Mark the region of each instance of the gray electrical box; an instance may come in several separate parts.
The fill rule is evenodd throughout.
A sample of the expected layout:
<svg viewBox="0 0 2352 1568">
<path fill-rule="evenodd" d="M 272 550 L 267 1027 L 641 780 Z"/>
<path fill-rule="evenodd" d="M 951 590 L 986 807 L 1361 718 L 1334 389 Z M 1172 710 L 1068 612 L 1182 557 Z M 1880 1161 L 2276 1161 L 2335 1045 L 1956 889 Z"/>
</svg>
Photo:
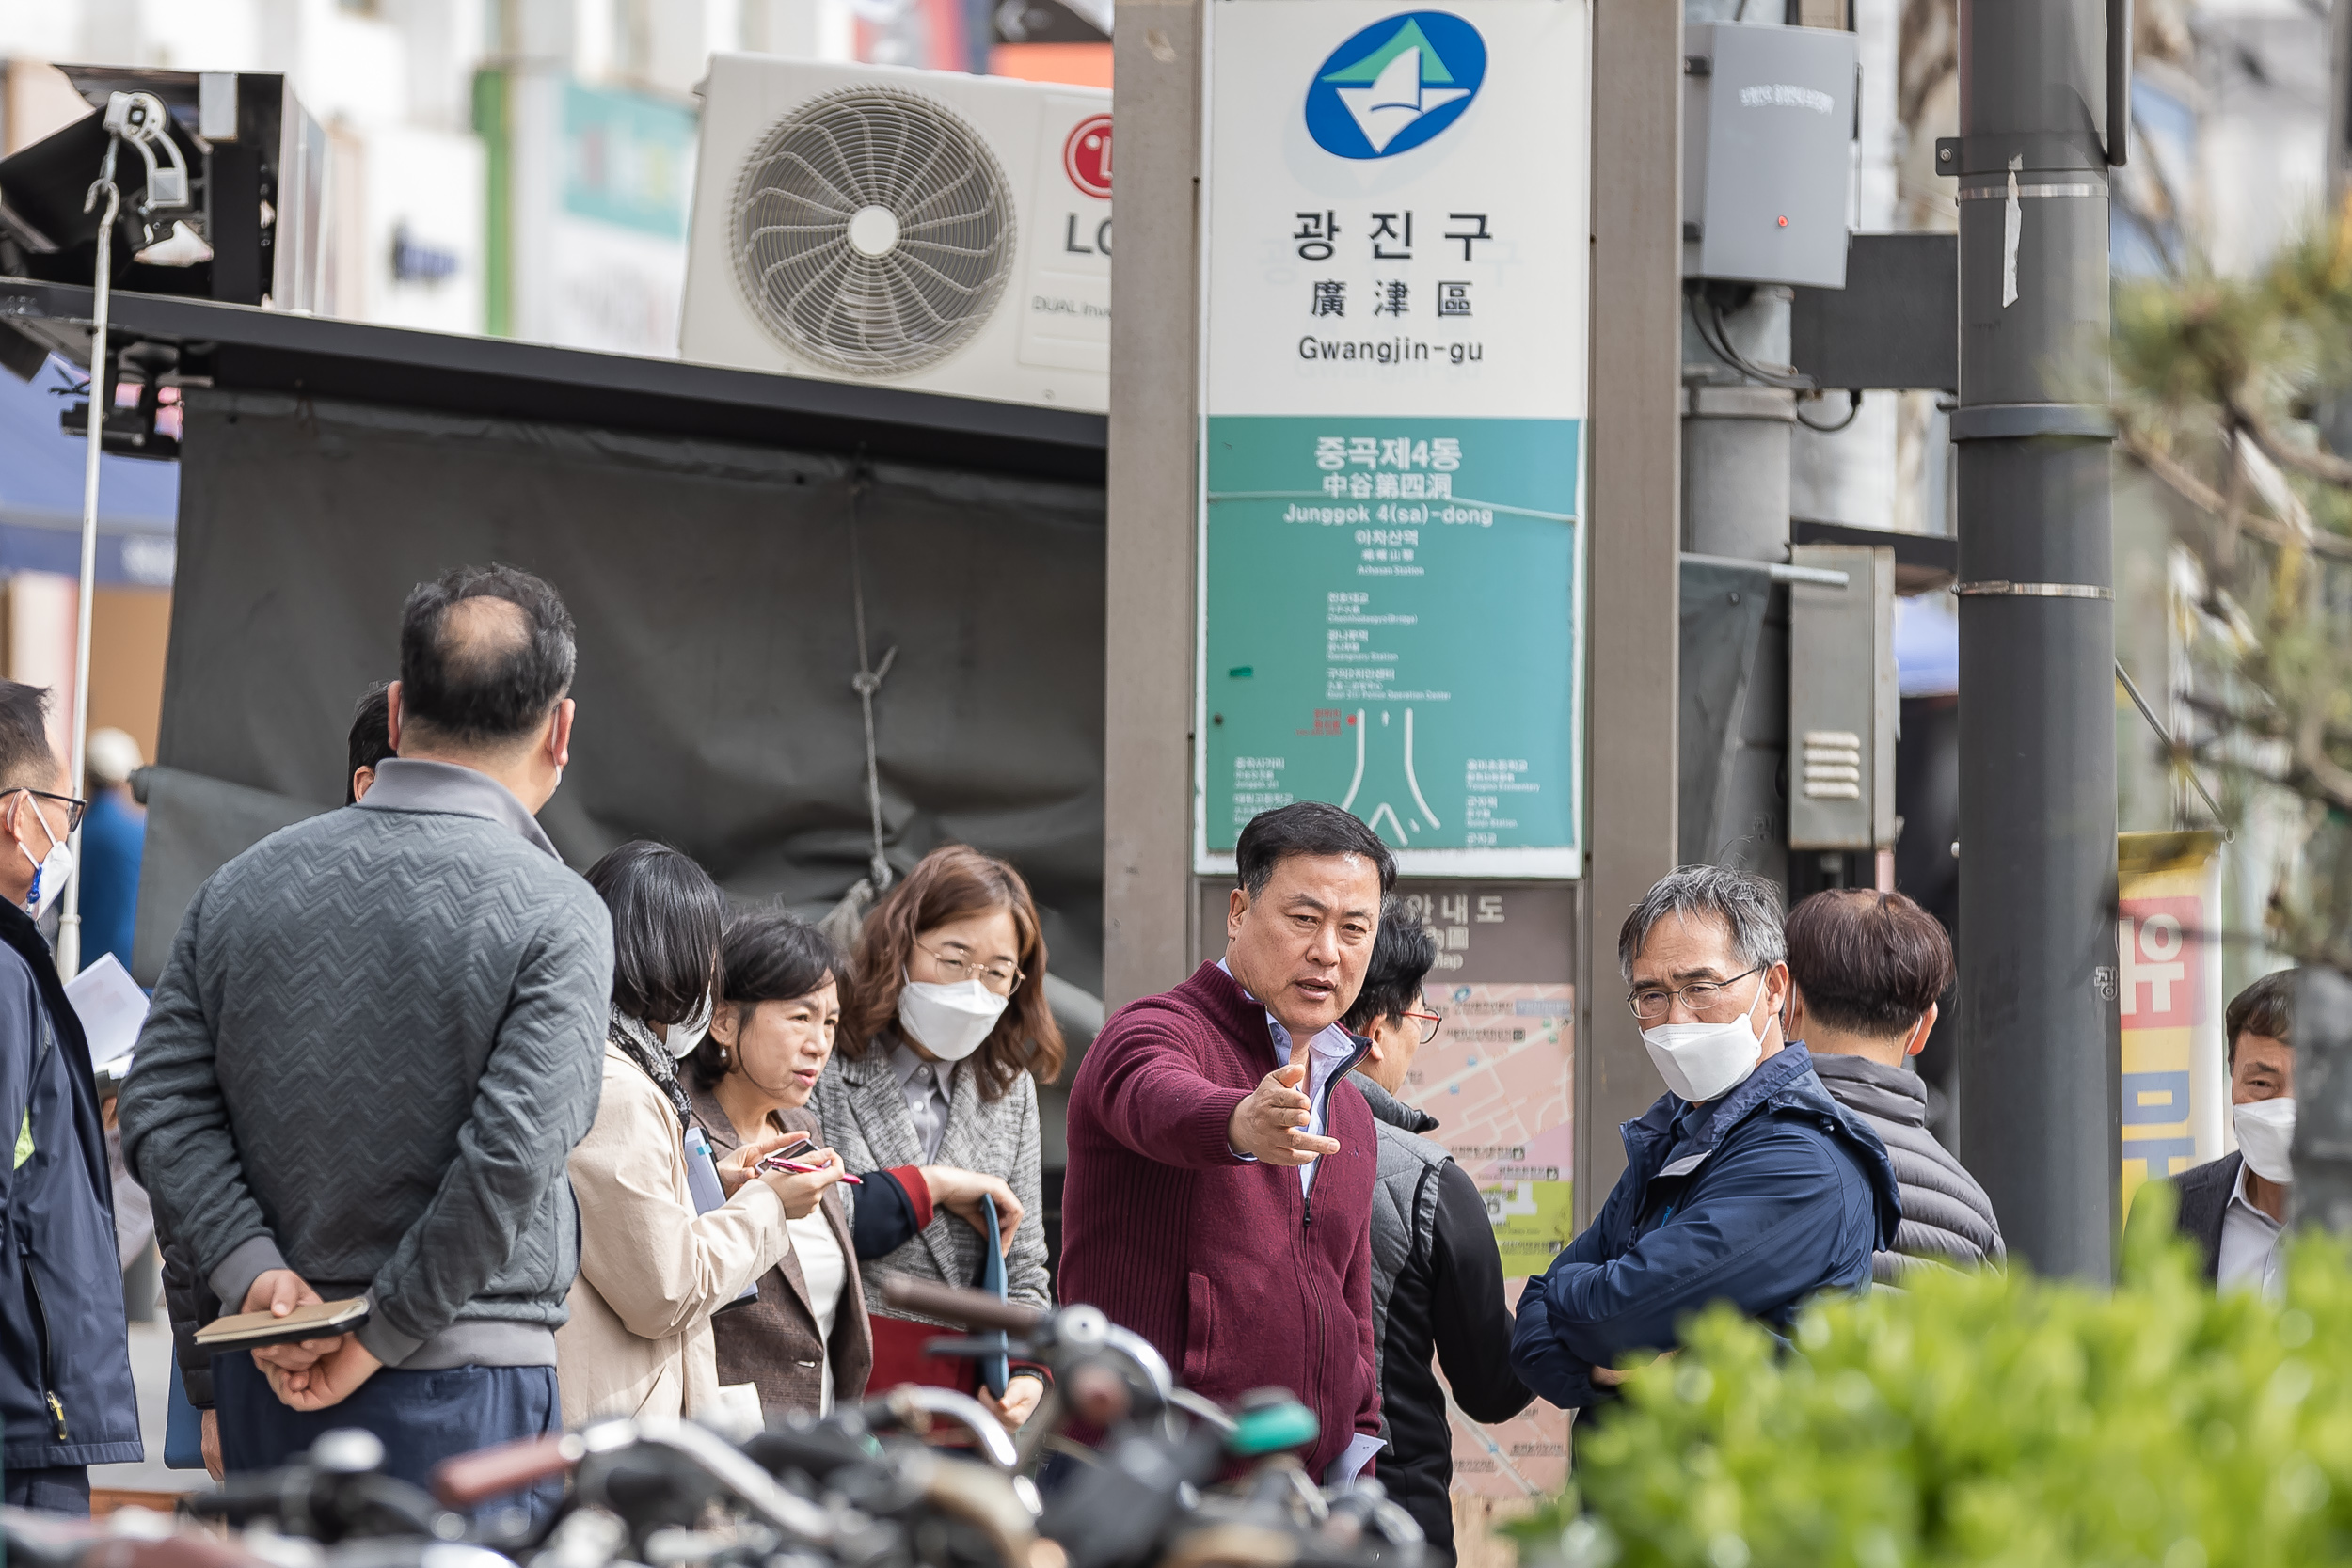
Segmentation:
<svg viewBox="0 0 2352 1568">
<path fill-rule="evenodd" d="M 1895 762 L 1899 715 L 1899 687 L 1893 642 L 1895 552 L 1885 546 L 1797 546 L 1791 548 L 1792 565 L 1846 573 L 1846 587 L 1797 581 L 1789 589 L 1788 843 L 1791 849 L 1867 850 L 1892 847 L 1895 841 Z"/>
<path fill-rule="evenodd" d="M 1686 27 L 1683 206 L 1684 276 L 1837 288 L 1844 286 L 1857 84 L 1857 52 L 1852 33 L 1820 28 L 1749 24 L 1715 24 Z"/>
</svg>

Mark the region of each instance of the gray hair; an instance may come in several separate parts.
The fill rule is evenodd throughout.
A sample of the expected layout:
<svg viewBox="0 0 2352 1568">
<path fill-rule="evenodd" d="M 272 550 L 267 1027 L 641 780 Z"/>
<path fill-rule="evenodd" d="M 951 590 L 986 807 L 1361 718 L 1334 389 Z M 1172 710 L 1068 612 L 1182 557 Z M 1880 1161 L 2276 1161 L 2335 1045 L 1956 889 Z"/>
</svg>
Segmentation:
<svg viewBox="0 0 2352 1568">
<path fill-rule="evenodd" d="M 1683 865 L 1656 882 L 1621 927 L 1618 947 L 1622 976 L 1629 983 L 1631 966 L 1655 925 L 1669 916 L 1705 915 L 1722 920 L 1728 929 L 1733 952 L 1748 968 L 1766 968 L 1786 960 L 1782 889 L 1766 879 L 1729 868 L 1710 865 Z"/>
</svg>

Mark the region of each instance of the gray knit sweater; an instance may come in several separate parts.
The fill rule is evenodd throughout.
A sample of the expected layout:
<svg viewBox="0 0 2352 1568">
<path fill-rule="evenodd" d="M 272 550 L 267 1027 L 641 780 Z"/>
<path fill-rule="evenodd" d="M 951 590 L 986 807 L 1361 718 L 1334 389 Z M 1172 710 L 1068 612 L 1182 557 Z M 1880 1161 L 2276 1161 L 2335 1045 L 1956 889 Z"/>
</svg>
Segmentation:
<svg viewBox="0 0 2352 1568">
<path fill-rule="evenodd" d="M 1898 1180 L 1902 1211 L 1894 1251 L 1874 1254 L 1873 1279 L 1878 1284 L 1899 1284 L 1905 1273 L 1931 1262 L 1963 1268 L 2005 1261 L 2005 1248 L 1996 1216 L 1981 1186 L 1927 1129 L 1927 1092 L 1924 1081 L 1908 1067 L 1892 1067 L 1857 1055 L 1814 1053 L 1813 1069 L 1831 1096 L 1867 1123 L 1884 1146 Z"/>
<path fill-rule="evenodd" d="M 388 759 L 364 802 L 282 829 L 221 868 L 199 890 L 178 932 L 120 1099 L 126 1162 L 151 1196 L 163 1231 L 187 1249 L 230 1311 L 264 1269 L 289 1265 L 328 1298 L 371 1291 L 372 1316 L 359 1339 L 388 1366 L 548 1365 L 578 1261 L 566 1155 L 592 1125 L 598 1099 L 613 952 L 608 912 L 511 793 L 485 775 L 448 764 Z"/>
</svg>

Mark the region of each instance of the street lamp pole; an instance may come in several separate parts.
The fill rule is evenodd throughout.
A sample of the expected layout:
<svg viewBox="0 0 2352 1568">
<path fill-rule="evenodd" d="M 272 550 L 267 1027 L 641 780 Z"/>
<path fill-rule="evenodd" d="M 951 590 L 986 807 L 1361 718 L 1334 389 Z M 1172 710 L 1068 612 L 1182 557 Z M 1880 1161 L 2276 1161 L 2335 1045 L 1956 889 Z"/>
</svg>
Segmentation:
<svg viewBox="0 0 2352 1568">
<path fill-rule="evenodd" d="M 2112 1276 L 2120 1141 L 2110 454 L 2105 346 L 2109 321 L 2107 170 L 2123 160 L 2128 102 L 2129 0 L 1960 0 L 1961 136 L 1938 143 L 1938 171 L 1958 178 L 1961 291 L 1960 398 L 1950 424 L 1957 450 L 1960 622 L 1961 1158 L 1986 1186 L 2011 1248 L 2042 1272 L 2104 1282 Z"/>
</svg>

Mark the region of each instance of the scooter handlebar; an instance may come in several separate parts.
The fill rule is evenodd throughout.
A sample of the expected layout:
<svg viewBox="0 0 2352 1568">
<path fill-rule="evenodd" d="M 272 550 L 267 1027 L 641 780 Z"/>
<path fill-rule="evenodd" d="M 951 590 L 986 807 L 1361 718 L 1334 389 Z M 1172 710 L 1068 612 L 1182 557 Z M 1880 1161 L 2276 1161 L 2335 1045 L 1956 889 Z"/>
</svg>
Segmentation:
<svg viewBox="0 0 2352 1568">
<path fill-rule="evenodd" d="M 431 1477 L 434 1496 L 445 1507 L 468 1512 L 491 1499 L 567 1473 L 586 1452 L 579 1436 L 569 1433 L 509 1443 L 454 1457 L 437 1466 Z"/>
<path fill-rule="evenodd" d="M 898 1275 L 888 1275 L 882 1280 L 882 1294 L 888 1305 L 976 1329 L 1025 1335 L 1036 1328 L 1046 1314 L 1034 1307 L 1008 1302 L 982 1291 L 953 1287 Z"/>
</svg>

